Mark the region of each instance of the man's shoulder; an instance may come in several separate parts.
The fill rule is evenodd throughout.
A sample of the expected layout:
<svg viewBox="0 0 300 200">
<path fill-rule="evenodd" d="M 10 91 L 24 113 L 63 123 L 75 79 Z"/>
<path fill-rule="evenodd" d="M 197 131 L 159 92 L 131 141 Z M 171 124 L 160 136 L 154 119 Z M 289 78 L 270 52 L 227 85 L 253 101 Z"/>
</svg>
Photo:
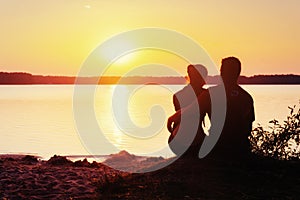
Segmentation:
<svg viewBox="0 0 300 200">
<path fill-rule="evenodd" d="M 224 94 L 226 93 L 227 95 L 239 97 L 244 99 L 248 99 L 249 101 L 253 101 L 253 99 L 251 95 L 244 89 L 239 85 L 236 85 L 236 86 L 232 88 L 227 91 L 225 89 L 224 85 L 217 85 L 209 88 L 207 92 L 210 93 L 220 93 Z"/>
<path fill-rule="evenodd" d="M 240 93 L 243 98 L 247 98 L 248 99 L 251 101 L 253 101 L 253 99 L 251 95 L 243 88 L 240 86 L 238 86 L 239 93 Z"/>
</svg>

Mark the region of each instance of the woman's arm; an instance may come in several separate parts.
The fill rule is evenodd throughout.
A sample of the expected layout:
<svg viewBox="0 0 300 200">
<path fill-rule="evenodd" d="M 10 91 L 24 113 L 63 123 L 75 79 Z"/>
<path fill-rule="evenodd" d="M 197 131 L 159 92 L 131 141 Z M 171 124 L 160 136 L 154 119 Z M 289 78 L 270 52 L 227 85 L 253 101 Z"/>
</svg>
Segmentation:
<svg viewBox="0 0 300 200">
<path fill-rule="evenodd" d="M 175 127 L 179 124 L 182 117 L 188 117 L 200 115 L 200 119 L 202 119 L 202 116 L 205 116 L 206 112 L 207 114 L 208 107 L 209 95 L 209 93 L 208 92 L 202 93 L 204 94 L 199 95 L 197 99 L 193 101 L 190 105 L 183 108 L 179 110 L 174 114 L 168 118 L 167 127 L 170 132 L 172 132 Z"/>
</svg>

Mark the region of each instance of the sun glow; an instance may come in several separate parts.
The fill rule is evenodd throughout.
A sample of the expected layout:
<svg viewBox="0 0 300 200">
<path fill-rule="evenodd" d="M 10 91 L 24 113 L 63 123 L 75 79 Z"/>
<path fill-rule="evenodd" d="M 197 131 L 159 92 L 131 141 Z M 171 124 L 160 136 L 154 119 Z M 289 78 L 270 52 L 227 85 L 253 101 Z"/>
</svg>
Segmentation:
<svg viewBox="0 0 300 200">
<path fill-rule="evenodd" d="M 134 53 L 129 53 L 127 54 L 122 56 L 117 59 L 114 63 L 115 65 L 122 66 L 127 65 L 134 61 L 135 57 Z"/>
<path fill-rule="evenodd" d="M 138 49 L 140 50 L 130 52 L 127 54 L 122 56 L 117 59 L 109 66 L 105 72 L 105 75 L 112 76 L 123 76 L 132 71 L 132 70 L 136 70 L 134 74 L 130 75 L 139 76 L 160 76 L 166 73 L 164 68 L 160 68 L 160 70 L 152 70 L 151 73 L 149 71 L 145 72 L 137 70 L 139 68 L 143 66 L 148 65 L 149 67 L 153 66 L 157 66 L 159 65 L 164 66 L 169 69 L 172 69 L 183 75 L 187 74 L 186 73 L 186 67 L 189 63 L 185 60 L 178 56 L 169 52 L 159 50 L 155 49 Z"/>
</svg>

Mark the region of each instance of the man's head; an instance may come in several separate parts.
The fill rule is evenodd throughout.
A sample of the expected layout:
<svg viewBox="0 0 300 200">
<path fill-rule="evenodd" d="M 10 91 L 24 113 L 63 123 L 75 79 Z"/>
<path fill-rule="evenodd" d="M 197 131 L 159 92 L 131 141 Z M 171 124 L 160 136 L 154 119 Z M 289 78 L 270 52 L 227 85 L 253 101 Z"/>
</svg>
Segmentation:
<svg viewBox="0 0 300 200">
<path fill-rule="evenodd" d="M 225 84 L 236 84 L 241 71 L 241 63 L 238 58 L 232 57 L 229 57 L 222 59 L 221 72 L 221 76 Z"/>
<path fill-rule="evenodd" d="M 202 65 L 200 64 L 197 64 L 193 65 L 189 65 L 187 69 L 188 75 L 190 80 L 190 84 L 193 85 L 199 85 L 203 86 L 205 84 L 205 80 L 208 74 L 208 72 L 206 68 Z"/>
</svg>

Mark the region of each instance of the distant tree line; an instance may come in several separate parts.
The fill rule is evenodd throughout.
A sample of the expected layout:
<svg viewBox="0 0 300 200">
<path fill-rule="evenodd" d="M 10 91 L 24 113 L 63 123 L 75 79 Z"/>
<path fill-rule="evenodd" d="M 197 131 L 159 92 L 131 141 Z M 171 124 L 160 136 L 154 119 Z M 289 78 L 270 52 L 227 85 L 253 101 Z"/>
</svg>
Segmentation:
<svg viewBox="0 0 300 200">
<path fill-rule="evenodd" d="M 74 83 L 75 77 L 57 76 L 48 76 L 34 75 L 27 73 L 20 72 L 14 73 L 0 72 L 0 84 L 72 84 Z"/>
<path fill-rule="evenodd" d="M 78 78 L 70 76 L 51 76 L 33 75 L 29 73 L 17 72 L 16 73 L 0 72 L 0 84 L 75 84 L 93 84 L 97 83 L 102 84 L 187 84 L 187 77 L 176 77 L 172 76 L 168 77 L 141 76 L 136 76 L 122 77 L 114 76 L 92 77 L 78 77 Z M 300 84 L 300 75 L 288 74 L 290 75 L 257 75 L 249 77 L 243 76 L 239 77 L 239 83 L 242 84 Z M 208 76 L 207 80 L 207 84 L 216 84 L 220 82 L 220 76 Z"/>
<path fill-rule="evenodd" d="M 244 84 L 300 84 L 300 76 L 298 75 L 288 74 L 290 75 L 257 75 L 249 77 L 241 76 L 239 79 L 239 83 Z"/>
</svg>

